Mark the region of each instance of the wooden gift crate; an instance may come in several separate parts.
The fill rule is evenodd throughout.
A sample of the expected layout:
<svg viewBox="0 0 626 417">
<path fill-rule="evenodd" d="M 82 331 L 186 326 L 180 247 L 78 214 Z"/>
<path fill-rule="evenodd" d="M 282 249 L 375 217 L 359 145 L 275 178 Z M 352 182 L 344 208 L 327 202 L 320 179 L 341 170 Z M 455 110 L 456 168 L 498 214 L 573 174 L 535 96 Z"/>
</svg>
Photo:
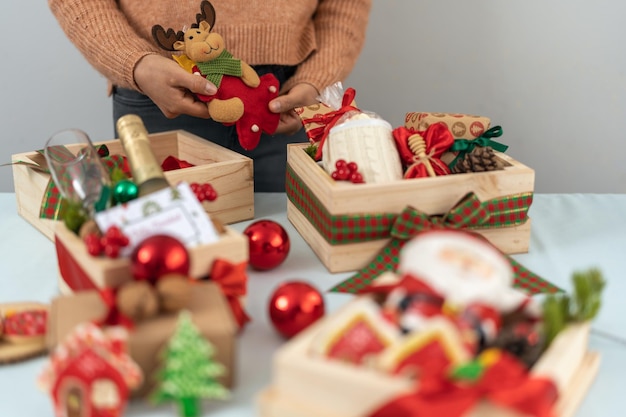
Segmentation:
<svg viewBox="0 0 626 417">
<path fill-rule="evenodd" d="M 229 224 L 254 218 L 253 161 L 249 158 L 182 130 L 178 130 L 149 135 L 152 149 L 160 164 L 170 155 L 188 162 L 195 166 L 193 167 L 164 172 L 171 185 L 184 181 L 191 183 L 210 183 L 219 195 L 214 202 L 203 202 L 204 209 L 215 219 L 225 224 Z M 17 162 L 29 163 L 45 167 L 46 163 L 43 155 L 36 151 L 12 155 L 14 183 L 18 214 L 53 241 L 55 220 L 40 218 L 40 210 L 46 188 L 50 179 L 50 175 Z M 95 143 L 96 146 L 104 144 L 108 147 L 110 154 L 124 154 L 121 142 L 116 140 Z"/>
<path fill-rule="evenodd" d="M 95 257 L 89 254 L 83 241 L 76 235 L 59 222 L 56 227 L 55 240 L 56 251 L 59 264 L 59 285 L 62 293 L 94 289 L 100 289 L 109 287 L 114 288 L 133 279 L 131 272 L 131 260 L 127 257 L 123 257 L 112 259 L 105 256 Z M 207 276 L 213 263 L 217 259 L 222 259 L 235 264 L 248 261 L 249 245 L 246 236 L 227 226 L 225 232 L 220 235 L 220 240 L 211 244 L 198 246 L 188 249 L 190 256 L 190 270 L 189 275 L 194 278 L 202 278 Z"/>
<path fill-rule="evenodd" d="M 202 282 L 197 285 L 186 308 L 191 313 L 193 322 L 202 334 L 215 348 L 214 359 L 223 365 L 228 371 L 218 378 L 219 382 L 230 388 L 234 386 L 236 378 L 236 339 L 238 327 L 230 311 L 229 305 L 218 286 L 210 282 Z M 135 323 L 129 334 L 128 345 L 128 352 L 144 373 L 144 382 L 133 394 L 139 397 L 147 394 L 154 385 L 160 352 L 174 331 L 178 317 L 178 313 L 162 313 L 154 317 Z M 51 350 L 67 337 L 78 324 L 87 321 L 97 321 L 106 315 L 107 307 L 97 291 L 93 290 L 69 295 L 63 295 L 53 299 L 50 308 L 49 322 L 45 345 Z"/>
<path fill-rule="evenodd" d="M 332 318 L 325 317 L 288 342 L 275 353 L 273 364 L 272 384 L 258 394 L 257 403 L 260 417 L 366 417 L 377 408 L 401 394 L 415 392 L 416 382 L 406 377 L 390 375 L 374 369 L 368 369 L 351 364 L 311 355 L 311 346 L 315 338 Z M 570 326 L 560 333 L 532 369 L 530 373 L 552 378 L 559 392 L 559 397 L 555 406 L 556 416 L 563 417 L 573 416 L 597 374 L 600 358 L 598 353 L 588 351 L 589 322 Z M 510 410 L 506 410 L 484 401 L 464 417 L 491 417 L 520 416 Z"/>
<path fill-rule="evenodd" d="M 304 151 L 308 144 L 289 144 L 288 149 L 288 181 L 290 176 L 303 183 L 331 216 L 393 213 L 397 214 L 407 207 L 411 206 L 429 215 L 445 214 L 466 195 L 472 191 L 481 201 L 523 193 L 532 193 L 534 189 L 534 170 L 505 154 L 495 153 L 506 167 L 502 170 L 479 173 L 454 174 L 430 178 L 421 178 L 377 184 L 354 184 L 343 181 L 335 181 Z M 387 243 L 389 239 L 370 240 L 356 243 L 334 244 L 325 239 L 316 226 L 312 224 L 300 208 L 292 202 L 288 183 L 289 199 L 287 209 L 288 218 L 326 267 L 332 273 L 352 271 L 365 267 Z M 531 223 L 530 218 L 522 224 L 503 228 L 474 229 L 505 253 L 510 254 L 527 252 L 529 247 Z M 296 198 L 302 197 L 295 190 Z"/>
</svg>

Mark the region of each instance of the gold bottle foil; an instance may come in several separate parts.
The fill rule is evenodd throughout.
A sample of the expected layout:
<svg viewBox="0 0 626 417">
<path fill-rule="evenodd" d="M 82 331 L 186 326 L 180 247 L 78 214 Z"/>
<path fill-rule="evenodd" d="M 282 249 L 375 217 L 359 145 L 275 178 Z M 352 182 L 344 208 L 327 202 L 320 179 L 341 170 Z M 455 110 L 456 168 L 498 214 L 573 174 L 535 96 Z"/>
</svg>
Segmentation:
<svg viewBox="0 0 626 417">
<path fill-rule="evenodd" d="M 151 148 L 147 131 L 140 117 L 133 114 L 129 114 L 119 118 L 116 125 L 117 130 L 129 163 L 134 182 L 138 187 L 140 196 L 168 187 L 169 185 L 159 164 Z"/>
</svg>

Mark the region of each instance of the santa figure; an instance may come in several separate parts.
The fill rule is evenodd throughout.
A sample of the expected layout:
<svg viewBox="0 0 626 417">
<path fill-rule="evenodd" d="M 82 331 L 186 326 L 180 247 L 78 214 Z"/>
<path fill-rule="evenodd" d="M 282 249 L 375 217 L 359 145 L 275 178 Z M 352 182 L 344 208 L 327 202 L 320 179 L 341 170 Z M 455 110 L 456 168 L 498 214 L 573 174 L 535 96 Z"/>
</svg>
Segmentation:
<svg viewBox="0 0 626 417">
<path fill-rule="evenodd" d="M 460 330 L 479 335 L 475 347 L 480 347 L 494 340 L 502 326 L 502 315 L 518 311 L 539 317 L 539 311 L 528 296 L 512 287 L 514 276 L 513 269 L 507 257 L 483 238 L 462 231 L 450 230 L 438 230 L 422 233 L 406 244 L 401 252 L 397 272 L 402 278 L 388 294 L 385 304 L 385 310 L 393 313 L 399 326 L 406 333 L 423 330 L 428 327 L 428 321 L 434 317 L 446 316 L 456 323 Z"/>
</svg>

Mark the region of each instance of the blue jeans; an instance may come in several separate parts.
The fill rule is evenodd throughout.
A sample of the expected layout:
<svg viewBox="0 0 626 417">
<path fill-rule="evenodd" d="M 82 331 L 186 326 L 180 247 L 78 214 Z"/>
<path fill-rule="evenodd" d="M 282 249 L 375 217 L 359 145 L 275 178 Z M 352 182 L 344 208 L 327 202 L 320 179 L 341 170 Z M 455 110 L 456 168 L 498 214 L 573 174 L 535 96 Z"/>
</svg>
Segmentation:
<svg viewBox="0 0 626 417">
<path fill-rule="evenodd" d="M 113 112 L 114 124 L 120 116 L 131 113 L 136 114 L 142 118 L 148 132 L 153 133 L 171 130 L 184 130 L 211 141 L 219 145 L 249 157 L 253 159 L 254 177 L 254 188 L 256 192 L 283 192 L 285 188 L 286 148 L 288 143 L 304 142 L 308 140 L 304 128 L 293 135 L 271 135 L 263 134 L 259 144 L 255 149 L 248 151 L 244 150 L 239 144 L 235 126 L 226 126 L 212 120 L 202 119 L 184 115 L 171 119 L 166 118 L 150 98 L 136 91 L 117 87 L 113 91 Z M 277 66 L 260 66 L 254 67 L 260 75 L 270 72 L 275 74 L 281 85 L 295 72 L 295 67 Z"/>
</svg>

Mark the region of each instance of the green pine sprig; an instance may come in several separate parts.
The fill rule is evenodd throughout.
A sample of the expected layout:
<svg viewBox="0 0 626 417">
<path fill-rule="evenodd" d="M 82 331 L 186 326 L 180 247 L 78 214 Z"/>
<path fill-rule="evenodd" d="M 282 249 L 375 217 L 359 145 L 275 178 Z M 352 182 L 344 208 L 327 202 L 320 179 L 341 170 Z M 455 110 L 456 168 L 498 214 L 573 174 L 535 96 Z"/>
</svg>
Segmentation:
<svg viewBox="0 0 626 417">
<path fill-rule="evenodd" d="M 309 144 L 304 150 L 311 158 L 315 160 L 315 156 L 317 152 L 318 146 L 314 144 Z"/>
<path fill-rule="evenodd" d="M 558 334 L 570 323 L 592 320 L 599 312 L 601 305 L 601 296 L 606 283 L 601 272 L 597 269 L 593 268 L 586 271 L 575 272 L 572 277 L 573 287 L 573 294 L 561 293 L 548 295 L 543 304 L 543 327 L 547 344 L 551 343 Z"/>
</svg>

